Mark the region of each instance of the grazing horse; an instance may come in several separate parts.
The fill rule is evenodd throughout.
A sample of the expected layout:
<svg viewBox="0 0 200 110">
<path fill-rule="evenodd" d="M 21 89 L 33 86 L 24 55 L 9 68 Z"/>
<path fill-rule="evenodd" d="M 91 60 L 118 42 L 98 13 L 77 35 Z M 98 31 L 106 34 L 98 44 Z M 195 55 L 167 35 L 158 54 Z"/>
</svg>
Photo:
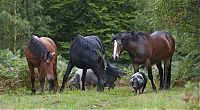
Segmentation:
<svg viewBox="0 0 200 110">
<path fill-rule="evenodd" d="M 86 75 L 87 69 L 92 69 L 92 70 L 97 77 L 98 81 L 97 88 L 98 91 L 103 91 L 104 87 L 105 82 L 106 84 L 107 79 L 105 71 L 106 69 L 106 62 L 104 58 L 105 48 L 102 41 L 101 41 L 99 37 L 95 36 L 86 36 L 88 37 L 77 36 L 73 41 L 70 48 L 69 61 L 67 68 L 67 69 L 63 78 L 62 87 L 61 85 L 60 91 L 63 91 L 65 87 L 65 84 L 70 73 L 72 68 L 75 66 L 79 68 L 83 69 L 83 73 L 81 78 L 82 84 L 82 90 L 85 90 L 85 85 L 84 87 Z"/>
<path fill-rule="evenodd" d="M 35 83 L 34 85 L 35 79 L 35 75 L 34 68 L 37 67 L 39 72 L 40 91 L 41 94 L 45 93 L 44 92 L 45 75 L 49 82 L 49 84 L 50 90 L 54 90 L 54 92 L 56 92 L 58 84 L 57 79 L 57 66 L 56 68 L 57 62 L 57 48 L 53 40 L 49 38 L 45 37 L 42 37 L 38 38 L 37 36 L 33 35 L 32 36 L 27 46 L 25 49 L 25 54 L 30 72 L 31 81 L 32 85 L 32 94 L 35 94 L 36 90 L 35 89 Z"/>
<path fill-rule="evenodd" d="M 148 76 L 151 82 L 153 90 L 157 90 L 153 80 L 152 69 L 151 64 L 156 64 L 159 71 L 160 77 L 160 89 L 168 89 L 170 88 L 171 76 L 171 64 L 172 58 L 175 48 L 175 42 L 173 38 L 168 32 L 161 31 L 157 31 L 149 35 L 148 35 L 142 32 L 124 32 L 113 35 L 112 41 L 114 50 L 113 51 L 113 58 L 115 61 L 124 50 L 128 52 L 131 59 L 132 65 L 134 69 L 134 73 L 139 72 L 139 67 L 141 64 L 145 64 L 147 68 L 148 72 Z M 162 62 L 160 62 L 164 60 L 164 78 L 163 75 Z"/>
</svg>

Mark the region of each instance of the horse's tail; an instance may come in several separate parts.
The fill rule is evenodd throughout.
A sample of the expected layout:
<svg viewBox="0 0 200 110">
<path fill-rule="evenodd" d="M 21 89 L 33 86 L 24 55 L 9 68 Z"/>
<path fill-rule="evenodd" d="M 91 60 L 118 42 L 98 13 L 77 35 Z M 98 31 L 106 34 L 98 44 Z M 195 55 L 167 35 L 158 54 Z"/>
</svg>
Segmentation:
<svg viewBox="0 0 200 110">
<path fill-rule="evenodd" d="M 166 37 L 170 45 L 172 51 L 171 52 L 172 56 L 175 50 L 175 41 L 171 34 L 168 32 L 164 32 L 166 33 Z"/>
</svg>

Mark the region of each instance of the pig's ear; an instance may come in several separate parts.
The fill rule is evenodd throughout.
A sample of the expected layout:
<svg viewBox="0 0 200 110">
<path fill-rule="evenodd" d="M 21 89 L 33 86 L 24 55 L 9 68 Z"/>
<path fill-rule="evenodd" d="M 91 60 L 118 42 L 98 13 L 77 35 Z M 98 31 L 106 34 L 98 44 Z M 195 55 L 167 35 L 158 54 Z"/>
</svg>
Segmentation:
<svg viewBox="0 0 200 110">
<path fill-rule="evenodd" d="M 133 79 L 132 77 L 129 81 L 130 86 L 133 81 Z"/>
<path fill-rule="evenodd" d="M 138 78 L 137 79 L 139 83 L 140 84 L 144 82 L 142 79 Z"/>
</svg>

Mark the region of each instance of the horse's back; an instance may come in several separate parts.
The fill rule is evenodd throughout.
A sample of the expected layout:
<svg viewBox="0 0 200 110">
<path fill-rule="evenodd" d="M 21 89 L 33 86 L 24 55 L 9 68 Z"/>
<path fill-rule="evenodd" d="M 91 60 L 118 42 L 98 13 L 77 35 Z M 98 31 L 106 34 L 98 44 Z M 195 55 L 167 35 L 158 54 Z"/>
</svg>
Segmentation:
<svg viewBox="0 0 200 110">
<path fill-rule="evenodd" d="M 154 39 L 163 40 L 162 44 L 164 42 L 166 42 L 169 47 L 169 48 L 173 50 L 175 47 L 175 43 L 174 39 L 169 32 L 161 31 L 157 31 L 153 32 L 150 36 Z"/>
<path fill-rule="evenodd" d="M 27 47 L 25 49 L 25 55 L 28 62 L 32 62 L 35 65 L 39 65 L 39 63 L 41 59 L 41 55 L 44 56 L 43 54 L 44 54 L 48 51 L 52 52 L 50 53 L 55 52 L 57 55 L 57 50 L 56 45 L 53 40 L 47 37 L 42 37 L 40 38 L 36 36 L 32 36 L 29 42 Z M 45 48 L 44 50 L 45 47 L 47 49 L 46 52 L 44 52 Z M 43 48 L 44 49 L 41 49 L 39 48 Z"/>
<path fill-rule="evenodd" d="M 151 42 L 152 54 L 152 58 L 156 60 L 157 59 L 163 59 L 167 58 L 172 57 L 173 54 L 175 49 L 175 43 L 173 38 L 168 32 L 162 31 L 157 31 L 153 32 L 150 36 L 151 36 Z"/>
<path fill-rule="evenodd" d="M 51 43 L 52 46 L 56 49 L 57 49 L 57 47 L 55 43 L 51 38 L 47 37 L 41 37 L 41 39 L 44 39 Z"/>
<path fill-rule="evenodd" d="M 99 37 L 95 36 L 87 36 L 83 38 L 87 39 L 89 42 L 93 43 L 94 46 L 96 46 L 96 50 L 97 49 L 103 53 L 104 54 L 105 53 L 105 49 L 102 41 Z"/>
<path fill-rule="evenodd" d="M 41 43 L 42 41 L 42 45 L 43 43 L 47 49 L 51 52 L 56 52 L 57 54 L 57 49 L 56 45 L 53 40 L 47 37 L 40 37 L 39 39 Z"/>
<path fill-rule="evenodd" d="M 78 65 L 86 64 L 84 65 L 86 66 L 87 64 L 87 68 L 89 64 L 90 66 L 90 63 L 94 63 L 97 59 L 98 58 L 97 56 L 97 52 L 95 52 L 99 50 L 102 54 L 104 51 L 104 47 L 101 41 L 98 37 L 94 36 L 88 36 L 84 37 L 80 36 L 77 36 L 73 41 L 70 48 L 70 60 Z"/>
<path fill-rule="evenodd" d="M 81 56 L 90 56 L 90 54 L 92 54 L 96 53 L 97 49 L 98 50 L 102 53 L 104 54 L 105 51 L 104 46 L 102 42 L 98 37 L 94 36 L 87 36 L 85 37 L 79 36 L 75 38 L 71 45 L 70 50 L 70 56 L 72 57 L 76 55 Z"/>
</svg>

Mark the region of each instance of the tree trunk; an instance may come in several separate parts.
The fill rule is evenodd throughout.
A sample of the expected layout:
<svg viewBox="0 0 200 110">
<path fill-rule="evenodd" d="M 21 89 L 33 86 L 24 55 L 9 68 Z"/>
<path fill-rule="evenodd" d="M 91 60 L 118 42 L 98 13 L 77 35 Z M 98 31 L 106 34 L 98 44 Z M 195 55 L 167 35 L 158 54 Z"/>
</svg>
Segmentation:
<svg viewBox="0 0 200 110">
<path fill-rule="evenodd" d="M 14 20 L 13 25 L 13 31 L 14 29 L 13 38 L 13 53 L 16 53 L 16 47 L 17 35 L 16 22 Z M 16 17 L 16 0 L 13 0 L 13 7 L 14 17 Z"/>
</svg>

